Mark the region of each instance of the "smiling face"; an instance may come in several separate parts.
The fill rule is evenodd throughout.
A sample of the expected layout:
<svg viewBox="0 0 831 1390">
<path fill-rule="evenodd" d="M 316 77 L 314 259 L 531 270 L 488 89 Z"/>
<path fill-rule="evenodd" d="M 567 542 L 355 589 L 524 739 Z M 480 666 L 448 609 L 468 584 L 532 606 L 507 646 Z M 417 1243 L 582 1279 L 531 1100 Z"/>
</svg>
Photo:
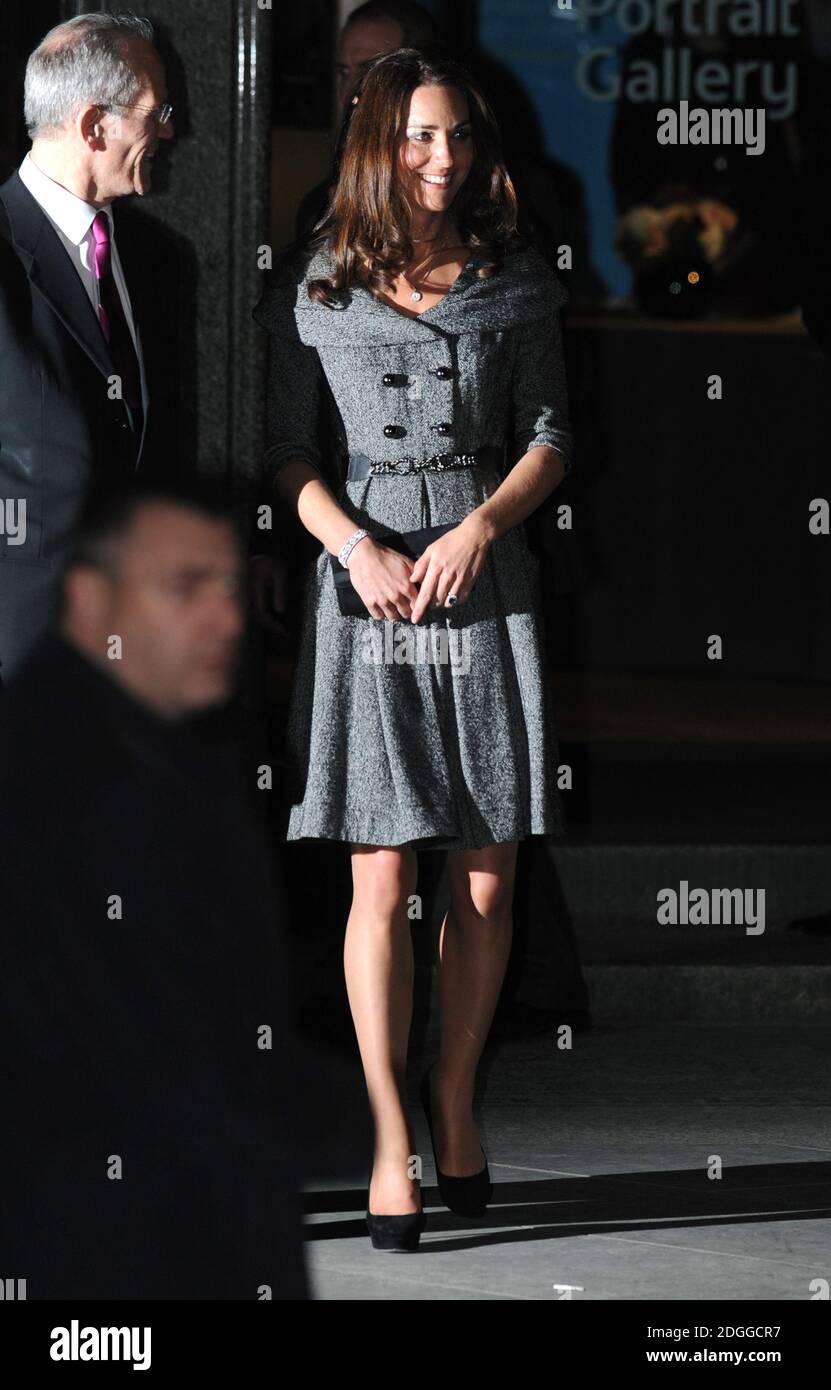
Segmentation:
<svg viewBox="0 0 831 1390">
<path fill-rule="evenodd" d="M 161 124 L 151 111 L 138 109 L 160 107 L 167 99 L 167 88 L 162 61 L 153 46 L 142 41 L 132 43 L 129 48 L 129 62 L 139 82 L 139 89 L 128 109 L 118 107 L 102 116 L 104 140 L 95 153 L 95 179 L 100 201 L 135 193 L 144 196 L 149 192 L 152 180 L 152 161 L 160 141 L 172 138 L 174 132 L 171 121 Z"/>
<path fill-rule="evenodd" d="M 415 207 L 431 214 L 441 214 L 448 210 L 470 171 L 475 157 L 468 104 L 465 94 L 459 88 L 431 85 L 417 87 L 411 96 L 405 129 L 400 140 L 398 150 L 399 171 L 404 186 Z"/>
</svg>

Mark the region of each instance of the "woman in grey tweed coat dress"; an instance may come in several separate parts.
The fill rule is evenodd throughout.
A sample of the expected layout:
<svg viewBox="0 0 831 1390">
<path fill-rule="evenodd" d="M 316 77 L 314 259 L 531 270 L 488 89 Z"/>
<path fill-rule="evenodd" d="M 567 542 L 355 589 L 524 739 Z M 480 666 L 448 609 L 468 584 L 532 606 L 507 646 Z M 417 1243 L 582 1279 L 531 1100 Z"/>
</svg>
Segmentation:
<svg viewBox="0 0 831 1390">
<path fill-rule="evenodd" d="M 411 49 L 378 58 L 358 89 L 333 202 L 310 251 L 288 261 L 254 313 L 271 334 L 267 470 L 275 486 L 323 548 L 307 572 L 300 644 L 287 731 L 287 837 L 349 841 L 355 892 L 344 941 L 347 988 L 377 1130 L 367 1221 L 375 1248 L 413 1249 L 423 1224 L 404 1089 L 413 971 L 408 907 L 416 886 L 417 848 L 447 848 L 451 897 L 440 940 L 441 1052 L 422 1085 L 443 1199 L 457 1211 L 480 1213 L 492 1191 L 472 1115 L 475 1076 L 508 961 L 517 841 L 529 835 L 562 833 L 558 756 L 544 657 L 538 566 L 522 524 L 569 469 L 571 448 L 559 323 L 565 293 L 541 257 L 516 237 L 516 204 L 489 109 L 468 75 L 453 63 L 429 64 Z M 374 540 L 384 529 L 404 531 L 457 522 L 415 561 Z M 340 552 L 370 617 L 343 616 L 338 605 L 330 562 Z"/>
</svg>

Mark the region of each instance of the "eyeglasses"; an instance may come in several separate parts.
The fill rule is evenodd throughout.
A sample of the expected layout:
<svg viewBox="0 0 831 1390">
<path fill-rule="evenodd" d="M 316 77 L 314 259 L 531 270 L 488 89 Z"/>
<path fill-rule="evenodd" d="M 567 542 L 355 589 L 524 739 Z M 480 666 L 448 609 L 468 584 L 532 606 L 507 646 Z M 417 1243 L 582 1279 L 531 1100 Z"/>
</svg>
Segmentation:
<svg viewBox="0 0 831 1390">
<path fill-rule="evenodd" d="M 111 103 L 106 107 L 100 109 L 109 109 L 113 106 L 119 109 L 135 110 L 139 110 L 156 116 L 157 122 L 163 124 L 171 120 L 173 112 L 173 105 L 170 103 L 165 103 L 159 106 L 149 108 L 137 105 L 130 105 L 115 103 Z"/>
</svg>

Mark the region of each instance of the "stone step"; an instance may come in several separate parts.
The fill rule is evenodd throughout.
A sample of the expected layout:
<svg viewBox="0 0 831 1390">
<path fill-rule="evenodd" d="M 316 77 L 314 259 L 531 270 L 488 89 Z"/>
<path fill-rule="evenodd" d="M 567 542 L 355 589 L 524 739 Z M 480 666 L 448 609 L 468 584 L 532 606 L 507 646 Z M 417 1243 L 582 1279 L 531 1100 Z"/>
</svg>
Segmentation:
<svg viewBox="0 0 831 1390">
<path fill-rule="evenodd" d="M 551 849 L 561 899 L 557 906 L 574 937 L 596 1025 L 616 1021 L 827 1021 L 831 1015 L 831 936 L 788 929 L 795 919 L 831 912 L 831 855 L 828 845 L 715 844 L 586 844 L 561 844 Z M 731 919 L 715 923 L 716 889 L 739 889 L 756 922 Z M 675 891 L 682 920 L 659 921 L 658 894 L 668 889 Z M 704 890 L 710 923 L 692 921 L 691 897 L 696 889 Z"/>
<path fill-rule="evenodd" d="M 831 1019 L 831 965 L 671 965 L 599 965 L 584 967 L 594 1027 L 623 1022 L 711 1022 L 721 1024 L 746 1022 L 787 1024 L 828 1023 Z M 783 1032 L 783 1046 L 787 1046 L 787 1032 Z"/>
<path fill-rule="evenodd" d="M 561 897 L 555 909 L 566 914 L 575 935 L 583 964 L 698 963 L 777 964 L 831 961 L 831 941 L 786 930 L 792 920 L 831 911 L 831 849 L 826 845 L 719 844 L 567 844 L 552 844 L 550 851 Z M 711 924 L 688 919 L 669 923 L 659 920 L 659 893 L 674 890 L 683 919 L 683 901 L 701 888 L 707 893 Z M 716 905 L 714 890 L 741 890 L 744 904 L 759 922 L 713 921 Z"/>
</svg>

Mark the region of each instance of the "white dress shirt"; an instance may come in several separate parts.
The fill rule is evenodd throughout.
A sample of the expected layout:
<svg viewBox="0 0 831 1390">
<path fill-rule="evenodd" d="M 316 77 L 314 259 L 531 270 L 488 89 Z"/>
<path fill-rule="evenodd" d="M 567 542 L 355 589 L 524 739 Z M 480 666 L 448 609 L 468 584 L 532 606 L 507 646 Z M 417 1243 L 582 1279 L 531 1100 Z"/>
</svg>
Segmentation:
<svg viewBox="0 0 831 1390">
<path fill-rule="evenodd" d="M 110 254 L 113 277 L 124 307 L 125 316 L 136 351 L 140 367 L 142 396 L 145 410 L 148 405 L 143 356 L 137 339 L 130 300 L 116 245 L 113 220 L 110 202 L 101 210 L 83 200 L 44 173 L 27 154 L 18 170 L 21 180 L 38 203 L 64 246 L 86 290 L 97 319 L 100 300 L 99 285 L 94 273 L 94 242 L 92 223 L 98 212 L 103 210 L 107 216 L 110 228 Z"/>
</svg>

